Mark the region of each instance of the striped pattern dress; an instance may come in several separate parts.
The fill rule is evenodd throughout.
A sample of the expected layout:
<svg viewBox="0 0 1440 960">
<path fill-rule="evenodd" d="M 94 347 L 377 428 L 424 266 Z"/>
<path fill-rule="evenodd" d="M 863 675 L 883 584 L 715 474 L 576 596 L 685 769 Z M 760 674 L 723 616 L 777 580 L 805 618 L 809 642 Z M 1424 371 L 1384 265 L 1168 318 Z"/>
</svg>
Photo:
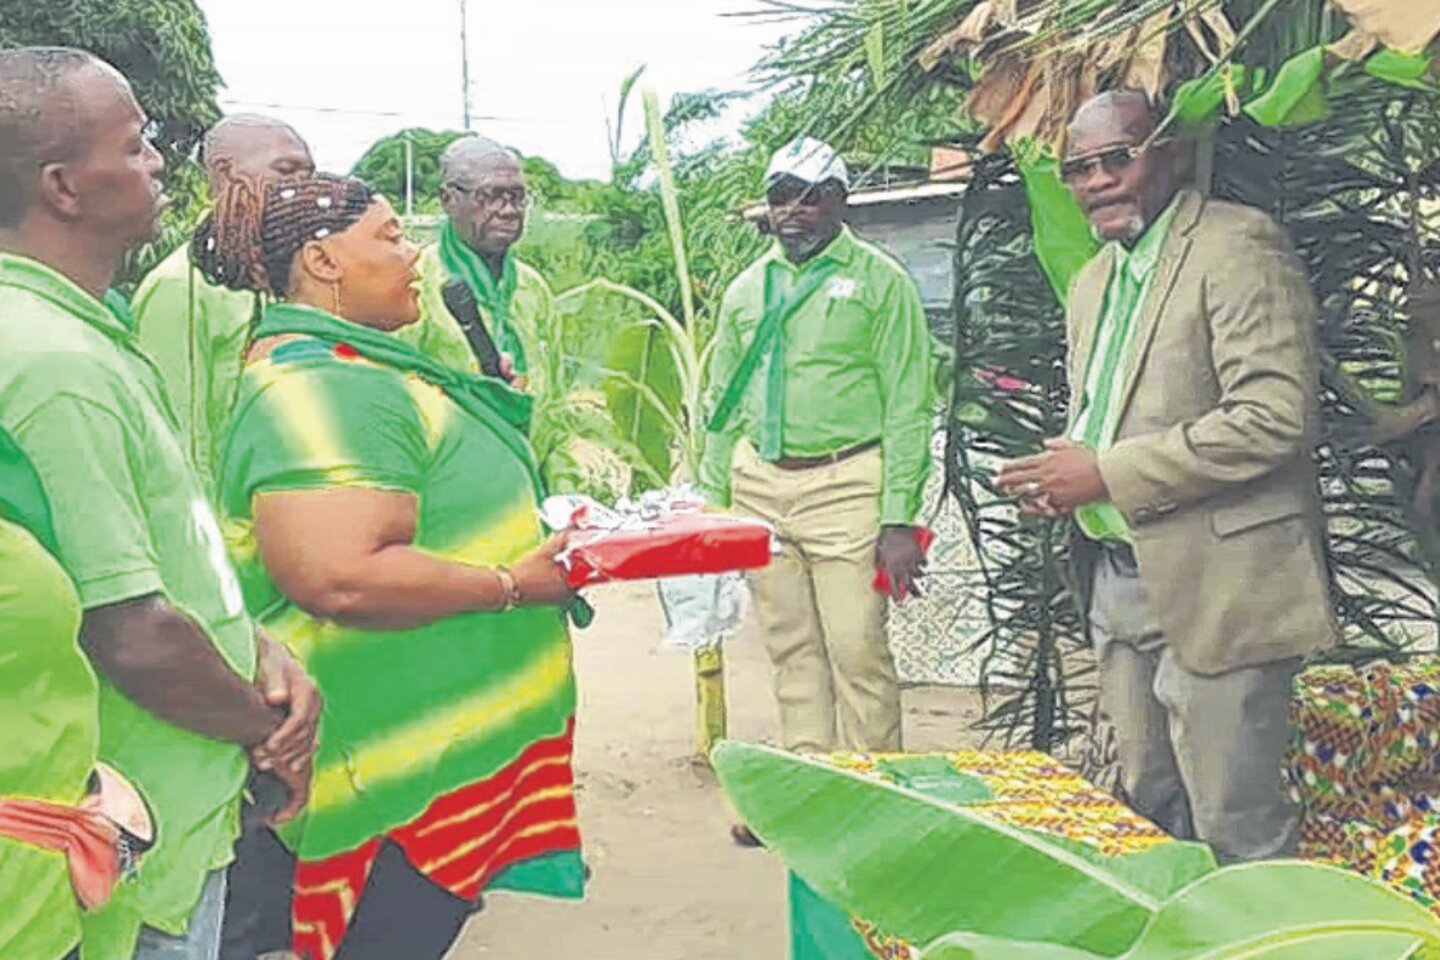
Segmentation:
<svg viewBox="0 0 1440 960">
<path fill-rule="evenodd" d="M 299 857 L 293 913 L 296 952 L 313 960 L 330 960 L 348 926 L 381 843 L 388 837 L 432 883 L 471 901 L 490 888 L 573 898 L 583 895 L 583 875 L 571 763 L 576 695 L 568 630 L 560 610 L 540 607 L 457 615 L 410 630 L 373 632 L 315 619 L 281 595 L 260 560 L 253 535 L 252 499 L 266 492 L 362 487 L 414 494 L 420 504 L 415 546 L 438 556 L 479 566 L 515 563 L 544 541 L 530 469 L 496 433 L 421 378 L 364 358 L 347 345 L 302 337 L 285 341 L 246 368 L 223 459 L 221 484 L 226 536 L 252 615 L 303 662 L 326 697 L 310 807 L 281 834 Z"/>
</svg>

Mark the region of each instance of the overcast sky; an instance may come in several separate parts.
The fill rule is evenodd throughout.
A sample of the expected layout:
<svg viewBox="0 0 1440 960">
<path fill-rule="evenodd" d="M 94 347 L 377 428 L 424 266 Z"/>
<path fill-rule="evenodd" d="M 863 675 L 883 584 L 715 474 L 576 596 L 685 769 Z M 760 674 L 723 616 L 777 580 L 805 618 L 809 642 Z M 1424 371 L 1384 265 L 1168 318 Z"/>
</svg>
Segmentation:
<svg viewBox="0 0 1440 960">
<path fill-rule="evenodd" d="M 472 127 L 529 153 L 546 156 L 571 178 L 609 176 L 606 117 L 613 116 L 622 79 L 644 63 L 648 67 L 643 81 L 666 101 L 674 92 L 746 87 L 746 73 L 770 43 L 792 28 L 722 14 L 757 9 L 756 0 L 468 0 Z M 279 115 L 293 124 L 310 140 L 322 169 L 345 172 L 374 140 L 408 125 L 459 129 L 462 117 L 459 0 L 199 0 L 208 18 L 217 64 L 225 83 L 220 100 L 226 112 L 253 111 Z M 627 139 L 632 145 L 642 122 L 637 96 L 627 120 Z"/>
</svg>

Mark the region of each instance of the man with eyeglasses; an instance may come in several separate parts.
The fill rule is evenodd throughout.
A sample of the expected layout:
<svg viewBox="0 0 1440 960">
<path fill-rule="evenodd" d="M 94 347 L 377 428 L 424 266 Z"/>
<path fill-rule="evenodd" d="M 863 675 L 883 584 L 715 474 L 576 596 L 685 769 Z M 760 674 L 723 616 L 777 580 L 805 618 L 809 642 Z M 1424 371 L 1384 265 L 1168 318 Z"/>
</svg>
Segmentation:
<svg viewBox="0 0 1440 960">
<path fill-rule="evenodd" d="M 849 186 L 848 169 L 832 147 L 803 137 L 777 152 L 765 176 L 769 222 L 777 244 L 731 283 L 720 309 L 707 404 L 708 432 L 698 483 L 710 502 L 770 521 L 779 533 L 783 552 L 752 578 L 759 625 L 772 659 L 784 747 L 798 751 L 892 751 L 901 748 L 901 697 L 885 626 L 886 598 L 873 587 L 878 565 L 888 574 L 896 598 L 915 591 L 924 566 L 915 526 L 928 467 L 932 426 L 929 331 L 917 286 L 897 261 L 855 236 L 843 222 Z M 752 840 L 742 827 L 735 829 L 738 842 Z"/>
<path fill-rule="evenodd" d="M 1278 771 L 1290 738 L 1287 717 L 1292 681 L 1305 655 L 1332 643 L 1337 635 L 1328 597 L 1316 476 L 1311 457 L 1318 431 L 1315 308 L 1306 280 L 1282 230 L 1263 213 L 1180 189 L 1174 146 L 1156 139 L 1156 116 L 1143 92 L 1104 93 L 1081 107 L 1073 121 L 1061 172 L 1105 246 L 1072 283 L 1068 306 L 1071 413 L 1067 435 L 1047 442 L 1043 453 L 1004 465 L 997 481 L 1035 515 L 1072 517 L 1079 532 L 1074 553 L 1100 667 L 1101 706 L 1118 733 L 1122 787 L 1133 807 L 1175 836 L 1208 842 L 1223 862 L 1294 855 L 1299 818 L 1283 792 Z"/>
<path fill-rule="evenodd" d="M 505 379 L 522 388 L 527 387 L 553 304 L 553 296 L 543 276 L 510 253 L 523 234 L 529 195 L 519 156 L 512 150 L 484 137 L 468 136 L 454 142 L 441 157 L 442 206 L 446 216 L 439 241 L 423 251 L 419 266 L 422 277 L 421 319 L 396 334 L 430 356 L 456 368 L 482 372 Z"/>
</svg>

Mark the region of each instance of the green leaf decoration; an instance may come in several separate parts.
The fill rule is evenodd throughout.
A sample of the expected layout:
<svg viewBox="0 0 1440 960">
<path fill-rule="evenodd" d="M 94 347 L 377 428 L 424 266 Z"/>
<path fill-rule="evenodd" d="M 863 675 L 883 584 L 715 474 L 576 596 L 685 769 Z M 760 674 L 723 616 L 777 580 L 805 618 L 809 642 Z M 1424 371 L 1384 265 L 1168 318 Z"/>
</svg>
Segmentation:
<svg viewBox="0 0 1440 960">
<path fill-rule="evenodd" d="M 921 955 L 921 960 L 1101 960 L 1097 955 L 1086 951 L 1047 943 L 1026 942 L 964 933 L 954 933 L 941 938 L 930 945 Z"/>
<path fill-rule="evenodd" d="M 1379 883 L 1341 869 L 1303 862 L 1274 862 L 1233 866 L 1203 878 L 1167 901 L 1123 960 L 1346 960 L 1391 959 L 1409 957 L 1434 957 L 1440 949 L 1440 922 L 1422 906 Z"/>
<path fill-rule="evenodd" d="M 665 342 L 666 332 L 658 321 L 630 326 L 614 336 L 606 346 L 604 368 L 626 375 L 607 378 L 604 387 L 606 404 L 622 436 L 639 451 L 653 473 L 668 480 L 676 464 L 673 450 L 678 438 L 669 423 L 681 417 L 681 386 L 674 357 Z M 646 394 L 631 384 L 639 384 L 649 388 L 667 410 L 658 410 Z"/>
<path fill-rule="evenodd" d="M 957 929 L 986 935 L 1067 945 L 1109 956 L 1119 955 L 1135 941 L 1162 899 L 1083 856 L 1026 831 L 995 823 L 965 808 L 766 747 L 730 742 L 719 744 L 712 757 L 720 781 L 745 822 L 809 885 L 837 906 L 913 943 L 929 943 Z M 1166 870 L 1164 886 L 1173 885 L 1174 871 Z"/>
</svg>

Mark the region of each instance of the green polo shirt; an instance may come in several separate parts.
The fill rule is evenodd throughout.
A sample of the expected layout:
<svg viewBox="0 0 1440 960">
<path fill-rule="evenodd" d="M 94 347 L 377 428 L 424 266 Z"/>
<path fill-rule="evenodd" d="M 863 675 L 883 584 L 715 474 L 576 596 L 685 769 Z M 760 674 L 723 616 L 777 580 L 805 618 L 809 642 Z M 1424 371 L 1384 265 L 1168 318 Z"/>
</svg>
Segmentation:
<svg viewBox="0 0 1440 960">
<path fill-rule="evenodd" d="M 255 670 L 255 634 L 213 513 L 181 447 L 152 361 L 138 348 L 128 327 L 111 309 L 47 266 L 25 258 L 0 254 L 0 422 L 37 473 L 52 515 L 56 559 L 71 579 L 85 610 L 157 594 L 192 618 L 238 675 L 251 680 Z M 136 784 L 152 804 L 157 822 L 157 845 L 146 857 L 134 882 L 123 884 L 105 910 L 85 916 L 86 960 L 128 960 L 141 922 L 173 934 L 183 931 L 208 872 L 229 862 L 238 827 L 238 805 L 248 766 L 243 749 L 174 727 L 140 708 L 102 679 L 99 698 L 100 756 Z"/>
<path fill-rule="evenodd" d="M 700 490 L 716 505 L 729 504 L 734 445 L 745 436 L 768 458 L 822 456 L 878 440 L 883 453 L 882 524 L 912 524 L 919 513 L 923 487 L 929 469 L 932 426 L 931 340 L 920 294 L 911 276 L 893 259 L 846 228 L 827 248 L 799 267 L 789 261 L 779 244 L 733 281 L 722 302 L 710 370 L 707 410 L 714 412 L 765 314 L 767 284 L 780 284 L 780 292 L 802 288 L 813 273 L 823 271 L 819 286 L 786 316 L 772 356 L 783 359 L 779 367 L 766 360 L 750 380 L 738 410 L 723 429 L 708 436 L 698 476 Z"/>
<path fill-rule="evenodd" d="M 96 677 L 76 641 L 80 618 L 79 600 L 63 570 L 31 534 L 16 524 L 0 519 L 0 732 L 0 798 L 27 798 L 74 806 L 85 796 L 88 778 L 95 765 L 98 734 Z M 0 957 L 58 960 L 76 946 L 81 937 L 81 914 L 64 855 L 0 837 Z"/>
<path fill-rule="evenodd" d="M 1118 243 L 1112 244 L 1112 270 L 1075 417 L 1066 436 L 1099 452 L 1113 445 L 1121 413 L 1121 393 L 1148 289 L 1175 211 L 1174 202 L 1153 222 L 1131 250 Z M 1084 505 L 1076 510 L 1076 522 L 1085 534 L 1095 540 L 1129 540 L 1129 531 L 1122 514 L 1111 502 Z"/>
<path fill-rule="evenodd" d="M 219 449 L 232 413 L 258 299 L 256 294 L 236 291 L 209 283 L 191 263 L 188 243 L 181 246 L 151 271 L 137 288 L 131 304 L 139 345 L 153 357 L 178 425 L 181 441 L 212 503 L 216 497 Z"/>
</svg>

